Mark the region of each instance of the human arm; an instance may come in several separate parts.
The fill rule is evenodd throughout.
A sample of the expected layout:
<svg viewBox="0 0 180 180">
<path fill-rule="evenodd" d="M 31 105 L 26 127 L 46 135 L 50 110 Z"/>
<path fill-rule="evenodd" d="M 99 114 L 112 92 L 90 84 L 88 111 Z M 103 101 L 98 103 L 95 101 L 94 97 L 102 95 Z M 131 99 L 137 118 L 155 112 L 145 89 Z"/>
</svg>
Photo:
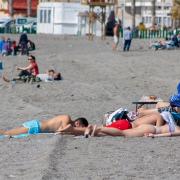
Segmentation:
<svg viewBox="0 0 180 180">
<path fill-rule="evenodd" d="M 56 132 L 56 134 L 69 134 L 77 136 L 78 135 L 84 135 L 85 129 L 87 128 L 83 127 L 74 127 L 70 124 L 69 124 L 64 128 L 59 128 Z"/>
<path fill-rule="evenodd" d="M 18 67 L 15 69 L 20 70 L 31 70 L 32 69 L 32 65 L 31 64 L 25 67 Z"/>
</svg>

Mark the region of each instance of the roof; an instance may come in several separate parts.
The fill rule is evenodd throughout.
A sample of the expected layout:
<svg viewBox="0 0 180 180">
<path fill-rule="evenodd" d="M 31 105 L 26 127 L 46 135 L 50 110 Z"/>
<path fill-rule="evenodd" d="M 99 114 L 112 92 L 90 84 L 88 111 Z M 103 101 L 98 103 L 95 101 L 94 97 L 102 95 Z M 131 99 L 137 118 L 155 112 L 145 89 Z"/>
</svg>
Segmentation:
<svg viewBox="0 0 180 180">
<path fill-rule="evenodd" d="M 17 10 L 15 9 L 22 10 L 26 10 L 27 8 L 27 0 L 14 0 L 13 3 L 13 9 L 14 9 Z M 38 0 L 32 0 L 31 9 L 33 10 L 37 10 Z"/>
</svg>

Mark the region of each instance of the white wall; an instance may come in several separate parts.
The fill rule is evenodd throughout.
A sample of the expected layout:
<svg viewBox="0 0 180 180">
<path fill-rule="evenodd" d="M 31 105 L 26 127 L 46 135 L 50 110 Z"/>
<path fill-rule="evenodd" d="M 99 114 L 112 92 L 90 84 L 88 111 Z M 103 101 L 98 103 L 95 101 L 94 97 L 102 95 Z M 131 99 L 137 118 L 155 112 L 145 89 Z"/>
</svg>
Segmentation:
<svg viewBox="0 0 180 180">
<path fill-rule="evenodd" d="M 89 9 L 88 8 L 87 6 L 84 6 L 78 3 L 40 3 L 38 7 L 38 23 L 37 32 L 40 33 L 44 33 L 63 34 L 77 34 L 78 26 L 78 13 Z M 46 14 L 45 12 L 46 10 Z"/>
</svg>

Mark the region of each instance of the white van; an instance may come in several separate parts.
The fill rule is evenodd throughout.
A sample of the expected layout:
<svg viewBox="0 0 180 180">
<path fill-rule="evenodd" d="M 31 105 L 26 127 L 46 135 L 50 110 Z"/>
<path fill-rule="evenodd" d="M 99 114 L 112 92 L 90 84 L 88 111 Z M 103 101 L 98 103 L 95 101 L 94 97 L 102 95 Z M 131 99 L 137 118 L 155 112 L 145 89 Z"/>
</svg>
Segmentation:
<svg viewBox="0 0 180 180">
<path fill-rule="evenodd" d="M 24 25 L 30 22 L 36 21 L 36 18 L 22 17 L 18 17 L 15 19 L 16 31 L 18 32 L 22 32 L 23 30 Z"/>
</svg>

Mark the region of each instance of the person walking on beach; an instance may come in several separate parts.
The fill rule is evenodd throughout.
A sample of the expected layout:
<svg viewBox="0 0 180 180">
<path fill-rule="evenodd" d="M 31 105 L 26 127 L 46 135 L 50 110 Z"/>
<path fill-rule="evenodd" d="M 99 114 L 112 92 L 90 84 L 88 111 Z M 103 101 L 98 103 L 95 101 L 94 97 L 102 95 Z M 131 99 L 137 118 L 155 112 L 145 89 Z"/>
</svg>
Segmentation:
<svg viewBox="0 0 180 180">
<path fill-rule="evenodd" d="M 113 35 L 114 41 L 112 47 L 113 50 L 117 50 L 117 47 L 119 43 L 119 35 L 120 25 L 120 21 L 119 20 L 117 21 L 116 22 L 113 28 Z"/>
<path fill-rule="evenodd" d="M 131 45 L 132 37 L 132 32 L 130 27 L 127 27 L 126 31 L 125 29 L 124 32 L 124 44 L 123 51 L 129 51 Z"/>
<path fill-rule="evenodd" d="M 51 119 L 45 120 L 39 121 L 41 120 L 36 119 L 23 123 L 22 126 L 9 130 L 0 130 L 0 134 L 5 135 L 14 136 L 12 135 L 29 134 L 50 133 L 57 133 L 63 129 L 64 129 L 71 127 L 69 126 L 74 127 L 78 128 L 73 131 L 72 129 L 70 133 L 76 135 L 80 135 L 84 133 L 85 129 L 88 125 L 88 121 L 85 118 L 81 117 L 74 120 L 73 121 L 69 115 L 60 115 Z M 80 127 L 81 127 L 81 129 L 77 129 Z"/>
</svg>

